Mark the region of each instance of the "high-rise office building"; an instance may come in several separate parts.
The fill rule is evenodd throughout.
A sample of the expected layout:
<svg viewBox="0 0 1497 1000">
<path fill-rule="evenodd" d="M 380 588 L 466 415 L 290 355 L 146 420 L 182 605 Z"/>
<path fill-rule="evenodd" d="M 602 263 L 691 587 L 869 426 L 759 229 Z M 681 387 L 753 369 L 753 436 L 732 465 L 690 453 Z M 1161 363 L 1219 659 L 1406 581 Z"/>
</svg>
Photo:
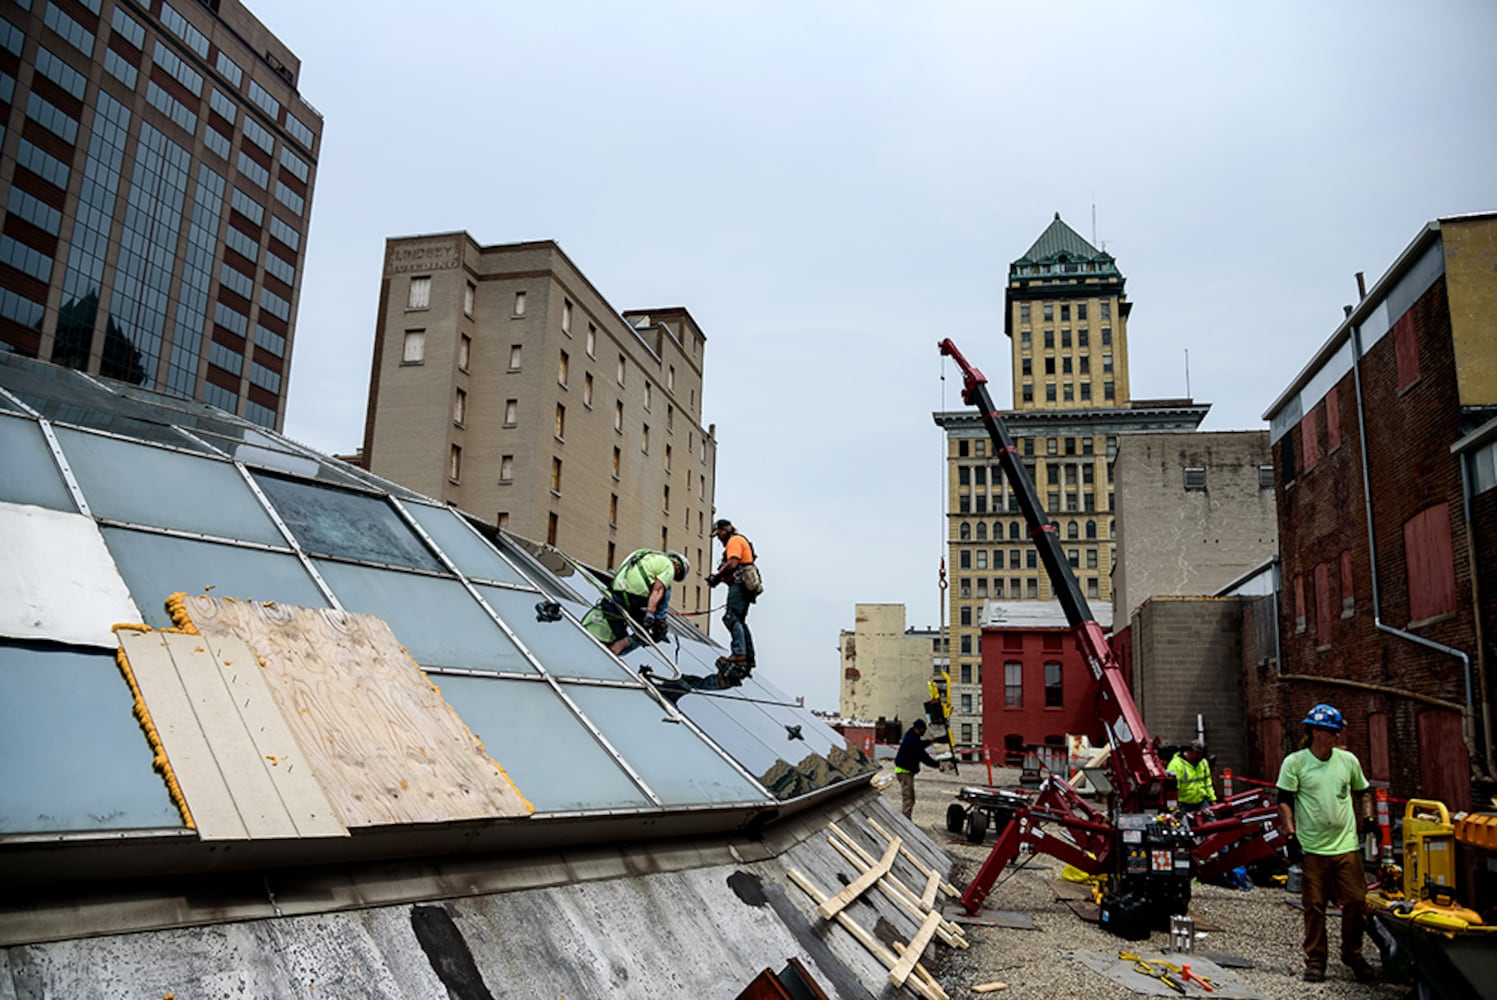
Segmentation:
<svg viewBox="0 0 1497 1000">
<path fill-rule="evenodd" d="M 0 163 L 0 348 L 210 403 L 269 427 L 281 427 L 322 118 L 297 92 L 298 59 L 236 0 L 22 0 L 0 12 L 0 118 L 4 138 Z"/>
<path fill-rule="evenodd" d="M 1130 396 L 1127 323 L 1133 304 L 1126 299 L 1125 280 L 1111 255 L 1097 249 L 1062 221 L 1058 215 L 1028 251 L 1010 265 L 1005 293 L 1004 331 L 1011 341 L 1013 407 L 1004 418 L 1084 595 L 1090 602 L 1110 600 L 1114 529 L 1113 458 L 1120 434 L 1196 429 L 1210 406 L 1180 399 L 1136 400 Z M 947 439 L 949 602 L 953 706 L 970 703 L 965 694 L 981 695 L 982 617 L 986 601 L 1053 600 L 1053 589 L 977 412 L 970 410 L 934 414 Z M 993 689 L 1020 710 L 1028 699 L 1045 698 L 1045 678 L 1022 676 L 1022 663 L 1019 676 L 989 679 Z M 955 712 L 958 743 L 1003 745 L 1005 733 L 984 733 L 980 696 L 973 713 Z M 979 347 L 964 351 L 979 367 L 987 352 Z"/>
<path fill-rule="evenodd" d="M 713 429 L 701 425 L 705 335 L 684 307 L 616 312 L 554 241 L 481 246 L 464 232 L 388 239 L 381 287 L 362 463 L 379 475 L 446 502 L 522 538 L 551 543 L 595 568 L 615 568 L 637 547 L 676 549 L 689 556 L 693 574 L 672 600 L 677 611 L 707 607 L 717 443 Z"/>
</svg>

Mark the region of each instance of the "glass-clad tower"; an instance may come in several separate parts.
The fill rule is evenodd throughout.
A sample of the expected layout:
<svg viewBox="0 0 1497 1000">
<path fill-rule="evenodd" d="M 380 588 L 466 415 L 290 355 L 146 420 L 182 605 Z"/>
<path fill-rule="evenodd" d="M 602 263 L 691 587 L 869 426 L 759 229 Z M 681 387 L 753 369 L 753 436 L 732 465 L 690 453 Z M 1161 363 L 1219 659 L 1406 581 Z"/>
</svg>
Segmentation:
<svg viewBox="0 0 1497 1000">
<path fill-rule="evenodd" d="M 236 0 L 21 0 L 0 10 L 0 287 L 0 348 L 216 405 L 267 427 L 282 425 L 309 210 L 323 118 L 296 91 L 299 60 Z"/>
</svg>

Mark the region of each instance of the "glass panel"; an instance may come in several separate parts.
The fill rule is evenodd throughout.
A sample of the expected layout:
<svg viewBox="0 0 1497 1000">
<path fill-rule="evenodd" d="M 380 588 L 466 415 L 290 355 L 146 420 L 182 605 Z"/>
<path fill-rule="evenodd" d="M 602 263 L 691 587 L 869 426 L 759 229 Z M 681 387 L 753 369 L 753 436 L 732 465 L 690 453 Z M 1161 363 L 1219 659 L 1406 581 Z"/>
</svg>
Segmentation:
<svg viewBox="0 0 1497 1000">
<path fill-rule="evenodd" d="M 666 805 L 762 801 L 765 793 L 744 777 L 688 727 L 664 721 L 661 706 L 645 692 L 628 689 L 566 685 L 566 692 Z"/>
<path fill-rule="evenodd" d="M 213 595 L 253 601 L 273 601 L 297 606 L 322 607 L 329 606 L 295 555 L 107 527 L 101 529 L 117 566 L 146 622 L 160 629 L 173 625 L 163 606 L 167 598 L 177 592 L 198 593 L 213 584 Z"/>
<path fill-rule="evenodd" d="M 346 609 L 383 618 L 416 662 L 423 666 L 533 673 L 538 671 L 457 580 L 319 560 L 316 567 Z M 533 600 L 530 615 L 534 619 Z"/>
<path fill-rule="evenodd" d="M 676 653 L 676 643 L 679 636 L 679 653 L 677 661 L 683 674 L 712 675 L 716 673 L 715 662 L 717 658 L 730 653 L 726 647 L 715 645 L 695 630 L 675 630 L 667 647 L 672 653 Z M 765 679 L 761 670 L 745 680 L 741 686 L 711 693 L 715 696 L 793 704 L 794 700 Z"/>
<path fill-rule="evenodd" d="M 677 702 L 678 708 L 716 743 L 754 776 L 764 775 L 774 767 L 780 756 L 780 750 L 773 750 L 737 718 L 737 712 L 732 710 L 738 703 L 715 697 L 703 697 L 687 695 Z M 781 742 L 786 738 L 782 731 Z"/>
<path fill-rule="evenodd" d="M 418 503 L 407 503 L 406 508 L 414 518 L 464 575 L 470 578 L 529 586 L 529 582 L 480 537 L 451 509 Z"/>
<path fill-rule="evenodd" d="M 288 544 L 233 465 L 65 428 L 56 428 L 58 440 L 94 516 L 275 545 Z"/>
<path fill-rule="evenodd" d="M 626 670 L 579 626 L 566 618 L 555 622 L 538 622 L 535 609 L 536 603 L 547 599 L 537 592 L 517 591 L 486 585 L 475 585 L 482 596 L 553 676 L 616 680 L 634 680 L 632 671 Z"/>
<path fill-rule="evenodd" d="M 164 423 L 163 417 L 144 406 L 105 391 L 72 370 L 53 365 L 41 365 L 0 351 L 0 383 L 43 416 L 53 420 L 190 448 L 192 443 Z"/>
<path fill-rule="evenodd" d="M 302 547 L 310 553 L 335 556 L 383 564 L 441 571 L 441 565 L 382 498 L 255 473 L 254 478 L 265 492 Z"/>
<path fill-rule="evenodd" d="M 77 651 L 0 642 L 0 683 L 6 694 L 0 701 L 0 753 L 10 764 L 0 785 L 0 834 L 136 829 L 183 828 L 183 823 L 161 777 L 152 770 L 152 752 L 132 712 L 132 697 L 110 653 Z"/>
<path fill-rule="evenodd" d="M 4 456 L 4 475 L 0 477 L 0 500 L 45 507 L 76 513 L 76 508 L 57 468 L 55 461 L 37 422 L 22 418 L 0 417 L 0 455 Z"/>
<path fill-rule="evenodd" d="M 650 801 L 546 682 L 465 676 L 438 677 L 442 694 L 539 813 L 551 812 L 652 807 Z"/>
</svg>

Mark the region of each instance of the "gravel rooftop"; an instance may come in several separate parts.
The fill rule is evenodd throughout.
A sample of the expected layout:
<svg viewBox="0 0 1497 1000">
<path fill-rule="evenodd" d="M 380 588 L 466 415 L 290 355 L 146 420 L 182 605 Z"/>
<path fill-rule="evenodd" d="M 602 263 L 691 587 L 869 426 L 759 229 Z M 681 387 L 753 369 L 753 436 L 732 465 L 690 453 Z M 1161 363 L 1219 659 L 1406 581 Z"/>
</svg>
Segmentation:
<svg viewBox="0 0 1497 1000">
<path fill-rule="evenodd" d="M 1054 891 L 1065 865 L 1049 856 L 1022 856 L 1003 874 L 985 904 L 984 911 L 1017 911 L 1032 916 L 1034 930 L 965 926 L 969 949 L 962 952 L 935 942 L 926 953 L 926 964 L 952 998 L 978 996 L 971 987 L 996 981 L 1006 983 L 1008 989 L 981 994 L 990 997 L 1071 997 L 1098 1000 L 1147 996 L 1085 966 L 1072 953 L 1088 953 L 1115 958 L 1124 949 L 1148 957 L 1163 956 L 1178 963 L 1190 959 L 1168 954 L 1169 933 L 1155 931 L 1148 940 L 1129 942 L 1079 918 Z M 1252 961 L 1254 968 L 1232 969 L 1245 991 L 1233 995 L 1278 1000 L 1309 998 L 1404 998 L 1414 996 L 1411 988 L 1383 982 L 1367 985 L 1355 983 L 1349 970 L 1336 961 L 1340 928 L 1338 916 L 1330 918 L 1331 961 L 1324 984 L 1303 983 L 1302 916 L 1291 904 L 1299 898 L 1278 887 L 1238 890 L 1196 883 L 1190 913 L 1199 923 L 1219 926 L 1194 942 L 1197 956 L 1223 953 Z M 916 824 L 957 862 L 950 881 L 960 890 L 965 888 L 995 843 L 996 831 L 990 829 L 983 844 L 974 845 L 946 831 L 945 812 L 964 786 L 987 786 L 987 768 L 980 764 L 963 764 L 959 775 L 923 769 L 917 778 Z M 993 783 L 1000 788 L 1019 789 L 1018 770 L 993 768 Z M 891 780 L 882 792 L 898 810 L 900 788 Z M 1363 954 L 1378 968 L 1376 947 L 1368 940 Z M 1160 983 L 1152 995 L 1181 996 Z M 1187 996 L 1208 998 L 1208 992 L 1192 987 Z M 885 761 L 883 769 L 892 779 L 892 762 Z"/>
</svg>

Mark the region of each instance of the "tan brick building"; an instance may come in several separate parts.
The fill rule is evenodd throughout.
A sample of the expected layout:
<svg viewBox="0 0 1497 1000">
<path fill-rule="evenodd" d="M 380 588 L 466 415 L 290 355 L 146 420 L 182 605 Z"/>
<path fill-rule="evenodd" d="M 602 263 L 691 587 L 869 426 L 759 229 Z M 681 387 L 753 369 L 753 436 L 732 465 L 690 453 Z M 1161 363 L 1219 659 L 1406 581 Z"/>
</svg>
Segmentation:
<svg viewBox="0 0 1497 1000">
<path fill-rule="evenodd" d="M 692 574 L 673 602 L 678 611 L 708 606 L 703 567 L 709 559 L 716 461 L 715 430 L 701 425 L 704 334 L 684 307 L 618 313 L 552 240 L 483 247 L 460 232 L 388 239 L 381 287 L 362 461 L 373 472 L 455 506 L 518 536 L 554 544 L 591 566 L 613 568 L 638 546 L 678 549 L 692 561 Z"/>
<path fill-rule="evenodd" d="M 1010 338 L 1013 408 L 1004 418 L 1086 598 L 1110 602 L 1114 547 L 1112 459 L 1122 434 L 1195 430 L 1210 407 L 1190 400 L 1132 400 L 1128 374 L 1128 321 L 1132 306 L 1125 296 L 1125 281 L 1111 255 L 1096 249 L 1057 216 L 1028 251 L 1010 265 L 1005 294 L 1004 333 Z M 953 706 L 971 702 L 976 711 L 952 715 L 958 743 L 983 744 L 980 612 L 987 600 L 1051 600 L 1055 596 L 1020 512 L 1018 500 L 1004 478 L 978 414 L 971 408 L 933 414 L 946 433 L 949 602 Z M 994 349 L 958 343 L 973 364 L 993 363 Z"/>
</svg>

